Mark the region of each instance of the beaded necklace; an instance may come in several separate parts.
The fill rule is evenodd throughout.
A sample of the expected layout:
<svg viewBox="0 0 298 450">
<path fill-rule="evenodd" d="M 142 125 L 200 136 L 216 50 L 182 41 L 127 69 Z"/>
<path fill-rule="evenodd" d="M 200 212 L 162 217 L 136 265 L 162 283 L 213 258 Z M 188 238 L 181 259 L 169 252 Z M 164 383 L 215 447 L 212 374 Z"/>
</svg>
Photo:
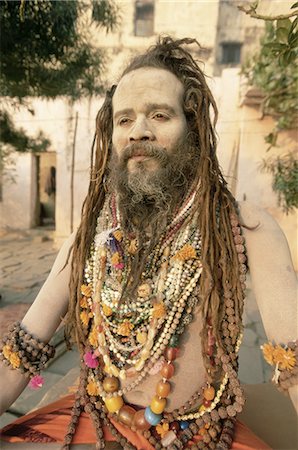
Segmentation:
<svg viewBox="0 0 298 450">
<path fill-rule="evenodd" d="M 178 353 L 179 337 L 192 319 L 192 313 L 198 302 L 198 285 L 202 269 L 200 258 L 201 241 L 197 225 L 197 215 L 191 212 L 195 194 L 193 191 L 187 198 L 161 237 L 147 263 L 135 295 L 121 302 L 122 289 L 127 282 L 132 260 L 139 244 L 133 236 L 125 236 L 121 229 L 120 216 L 117 210 L 116 197 L 112 196 L 106 203 L 98 220 L 95 238 L 85 270 L 86 284 L 82 286 L 81 319 L 88 336 L 88 344 L 84 356 L 84 387 L 92 402 L 110 417 L 139 432 L 143 433 L 156 448 L 180 449 L 179 439 L 184 436 L 185 443 L 191 440 L 198 431 L 200 438 L 195 448 L 215 448 L 212 443 L 219 442 L 219 436 L 225 435 L 224 419 L 230 418 L 229 430 L 233 429 L 232 423 L 236 412 L 242 408 L 243 398 L 236 372 L 235 362 L 227 355 L 217 352 L 211 324 L 208 329 L 208 344 L 207 355 L 223 367 L 220 386 L 213 386 L 208 382 L 181 408 L 170 413 L 165 412 L 168 396 L 171 391 L 170 380 L 175 371 L 174 362 Z M 124 404 L 123 395 L 136 388 L 143 378 L 160 370 L 161 378 L 156 387 L 156 394 L 148 407 L 137 411 L 130 406 Z M 206 434 L 206 426 L 211 420 L 218 425 Z M 132 382 L 121 388 L 121 381 L 134 376 Z M 239 351 L 241 333 L 235 341 L 235 354 Z M 234 223 L 235 235 L 239 241 L 239 224 Z M 244 249 L 239 249 L 239 261 L 243 263 Z M 201 403 L 199 410 L 193 408 L 199 399 Z M 237 399 L 232 404 L 231 398 Z"/>
</svg>

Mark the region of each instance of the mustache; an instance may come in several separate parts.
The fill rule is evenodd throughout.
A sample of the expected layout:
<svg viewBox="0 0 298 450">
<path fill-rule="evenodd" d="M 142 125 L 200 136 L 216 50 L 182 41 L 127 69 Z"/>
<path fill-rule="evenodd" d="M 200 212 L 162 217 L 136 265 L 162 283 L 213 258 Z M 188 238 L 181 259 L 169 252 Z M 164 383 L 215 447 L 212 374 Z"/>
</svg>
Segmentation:
<svg viewBox="0 0 298 450">
<path fill-rule="evenodd" d="M 155 158 L 157 160 L 162 164 L 166 164 L 169 158 L 167 150 L 158 144 L 154 144 L 150 142 L 138 142 L 131 144 L 124 148 L 120 157 L 120 162 L 125 165 L 131 157 L 138 156 L 142 156 Z"/>
</svg>

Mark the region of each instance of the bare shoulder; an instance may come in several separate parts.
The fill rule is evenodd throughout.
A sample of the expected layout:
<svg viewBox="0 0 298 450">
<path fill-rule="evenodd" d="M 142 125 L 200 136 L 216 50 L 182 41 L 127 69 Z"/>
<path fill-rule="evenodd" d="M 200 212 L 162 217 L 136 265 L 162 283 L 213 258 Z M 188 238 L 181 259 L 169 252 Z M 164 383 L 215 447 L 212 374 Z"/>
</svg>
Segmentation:
<svg viewBox="0 0 298 450">
<path fill-rule="evenodd" d="M 245 239 L 250 269 L 255 262 L 259 265 L 266 262 L 268 267 L 271 267 L 274 263 L 277 267 L 280 263 L 286 264 L 285 263 L 292 265 L 291 257 L 287 240 L 285 234 L 276 221 L 269 213 L 260 207 L 248 202 L 239 202 L 240 218 L 243 225 L 243 232 Z"/>
<path fill-rule="evenodd" d="M 284 233 L 274 218 L 267 211 L 260 207 L 252 203 L 245 201 L 243 201 L 238 203 L 240 211 L 240 216 L 242 220 L 243 225 L 248 229 L 253 229 L 254 231 L 263 232 L 265 231 L 273 233 Z"/>
<path fill-rule="evenodd" d="M 252 288 L 258 305 L 268 338 L 280 342 L 287 342 L 296 337 L 297 321 L 297 307 L 296 296 L 297 290 L 296 277 L 287 240 L 281 228 L 272 216 L 268 212 L 257 206 L 244 201 L 239 204 L 241 222 L 243 225 L 243 233 L 245 241 Z"/>
</svg>

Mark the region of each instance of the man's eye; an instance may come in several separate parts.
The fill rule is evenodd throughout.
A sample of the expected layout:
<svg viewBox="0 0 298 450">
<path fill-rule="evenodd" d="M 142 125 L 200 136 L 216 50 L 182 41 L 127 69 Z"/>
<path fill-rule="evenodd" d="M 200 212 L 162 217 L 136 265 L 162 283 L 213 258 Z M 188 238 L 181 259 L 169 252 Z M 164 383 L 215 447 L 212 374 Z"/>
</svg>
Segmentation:
<svg viewBox="0 0 298 450">
<path fill-rule="evenodd" d="M 129 121 L 129 119 L 127 118 L 121 118 L 118 123 L 120 125 L 126 125 Z"/>
<path fill-rule="evenodd" d="M 165 114 L 161 113 L 155 113 L 153 117 L 154 119 L 161 120 L 167 120 L 168 118 Z"/>
</svg>

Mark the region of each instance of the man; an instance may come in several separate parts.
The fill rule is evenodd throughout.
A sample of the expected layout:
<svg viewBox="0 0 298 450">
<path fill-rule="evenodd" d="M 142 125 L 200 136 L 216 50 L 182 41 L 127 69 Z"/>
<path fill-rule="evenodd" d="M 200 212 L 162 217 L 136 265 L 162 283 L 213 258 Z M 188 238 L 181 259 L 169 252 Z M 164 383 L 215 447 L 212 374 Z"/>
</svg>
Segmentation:
<svg viewBox="0 0 298 450">
<path fill-rule="evenodd" d="M 96 146 L 90 184 L 78 232 L 64 245 L 44 286 L 20 326 L 16 326 L 4 343 L 3 358 L 9 366 L 20 366 L 24 371 L 37 376 L 34 348 L 41 361 L 40 368 L 51 352 L 49 347 L 36 339 L 48 342 L 66 312 L 66 335 L 77 340 L 82 360 L 80 383 L 75 400 L 69 397 L 6 428 L 4 437 L 16 443 L 16 436 L 42 442 L 62 442 L 65 432 L 64 449 L 68 449 L 72 443 L 97 443 L 97 448 L 104 448 L 105 442 L 115 439 L 123 449 L 230 449 L 265 449 L 270 448 L 234 419 L 245 403 L 237 375 L 237 357 L 242 335 L 242 316 L 246 269 L 246 247 L 254 290 L 269 339 L 286 344 L 290 347 L 266 347 L 266 356 L 274 362 L 278 355 L 277 369 L 283 369 L 279 384 L 294 380 L 296 324 L 294 309 L 295 278 L 286 242 L 277 225 L 263 212 L 247 204 L 237 205 L 226 185 L 217 162 L 214 125 L 210 118 L 210 107 L 217 114 L 216 106 L 203 74 L 184 46 L 196 42 L 191 39 L 174 40 L 166 36 L 143 55 L 134 59 L 124 72 L 118 84 L 109 91 L 97 118 Z M 27 384 L 22 374 L 2 367 L 1 380 L 7 380 L 3 392 L 3 409 L 7 408 Z M 66 423 L 73 402 L 72 416 L 67 432 Z M 90 426 L 90 417 L 94 425 L 95 435 Z"/>
</svg>

